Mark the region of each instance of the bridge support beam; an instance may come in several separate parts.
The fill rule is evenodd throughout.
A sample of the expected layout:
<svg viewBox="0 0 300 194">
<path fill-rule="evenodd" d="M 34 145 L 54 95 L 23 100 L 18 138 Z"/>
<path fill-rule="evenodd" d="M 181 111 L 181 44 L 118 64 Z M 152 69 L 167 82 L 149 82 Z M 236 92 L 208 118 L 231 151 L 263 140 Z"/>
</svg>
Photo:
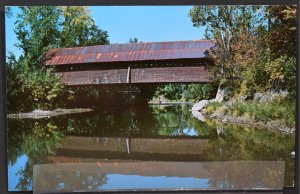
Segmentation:
<svg viewBox="0 0 300 194">
<path fill-rule="evenodd" d="M 130 83 L 131 82 L 130 78 L 131 70 L 129 65 L 127 72 L 127 76 L 126 83 Z"/>
</svg>

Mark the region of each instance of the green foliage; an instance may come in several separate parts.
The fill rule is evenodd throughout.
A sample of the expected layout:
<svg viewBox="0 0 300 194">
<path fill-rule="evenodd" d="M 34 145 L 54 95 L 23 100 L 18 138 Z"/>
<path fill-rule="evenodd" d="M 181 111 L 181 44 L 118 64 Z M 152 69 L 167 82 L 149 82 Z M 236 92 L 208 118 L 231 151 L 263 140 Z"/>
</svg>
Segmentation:
<svg viewBox="0 0 300 194">
<path fill-rule="evenodd" d="M 28 60 L 28 64 L 30 68 L 36 67 L 43 68 L 44 52 L 51 48 L 58 47 L 59 43 L 59 25 L 60 11 L 56 7 L 52 6 L 33 6 L 27 7 L 21 6 L 21 13 L 17 15 L 18 20 L 15 23 L 15 32 L 19 41 L 16 46 L 23 50 L 23 56 Z"/>
<path fill-rule="evenodd" d="M 20 170 L 20 176 L 18 189 L 23 190 L 30 190 L 32 178 L 32 165 L 46 163 L 50 156 L 55 153 L 55 148 L 60 148 L 64 142 L 64 137 L 68 136 L 70 138 L 75 136 L 88 137 L 94 136 L 98 137 L 149 138 L 196 139 L 203 139 L 203 151 L 200 157 L 192 157 L 193 160 L 202 161 L 254 160 L 286 160 L 285 185 L 293 185 L 294 160 L 289 154 L 294 151 L 295 139 L 294 135 L 277 133 L 272 130 L 266 129 L 259 129 L 252 127 L 247 127 L 231 124 L 225 124 L 210 120 L 201 123 L 189 113 L 190 106 L 178 106 L 153 106 L 149 107 L 133 106 L 123 111 L 119 109 L 101 109 L 95 112 L 83 114 L 76 114 L 37 120 L 27 119 L 16 120 L 12 118 L 8 120 L 9 131 L 8 138 L 8 163 L 13 165 L 19 156 L 26 155 L 28 159 L 26 166 Z M 180 154 L 176 156 L 169 155 L 164 159 L 170 159 L 176 157 L 177 160 L 186 160 L 188 156 Z M 189 152 L 190 146 L 180 146 L 181 151 Z M 218 134 L 216 130 L 221 130 L 222 132 Z M 215 181 L 224 179 L 214 179 Z"/>
<path fill-rule="evenodd" d="M 273 90 L 285 90 L 285 89 L 290 92 L 291 96 L 295 97 L 296 87 L 296 61 L 295 57 L 282 56 L 274 60 L 270 61 L 266 64 L 266 71 L 268 74 L 269 79 L 270 87 Z"/>
<path fill-rule="evenodd" d="M 211 104 L 210 102 L 204 110 L 206 114 L 211 114 L 216 111 L 219 106 L 219 103 L 215 102 L 212 102 Z"/>
<path fill-rule="evenodd" d="M 20 48 L 23 52 L 20 58 L 16 59 L 13 55 L 8 56 L 7 65 L 8 110 L 11 112 L 31 110 L 35 108 L 46 109 L 53 109 L 60 105 L 62 106 L 72 98 L 72 91 L 68 90 L 58 78 L 54 76 L 53 70 L 44 68 L 44 53 L 51 48 L 59 47 L 82 46 L 105 44 L 109 44 L 107 32 L 102 30 L 95 25 L 94 21 L 89 14 L 88 7 L 66 7 L 44 6 L 31 6 L 29 7 L 21 6 L 21 13 L 17 15 L 17 19 L 14 30 L 19 41 L 16 46 Z"/>
<path fill-rule="evenodd" d="M 295 60 L 296 52 L 296 6 L 194 6 L 190 11 L 189 15 L 195 27 L 206 26 L 206 38 L 212 38 L 216 40 L 216 47 L 209 52 L 209 56 L 214 60 L 215 64 L 209 68 L 214 76 L 213 81 L 224 87 L 230 87 L 235 94 L 245 95 L 248 98 L 252 98 L 255 92 L 265 92 L 269 90 L 288 90 L 291 99 L 295 97 L 296 71 L 296 64 Z"/>
<path fill-rule="evenodd" d="M 284 186 L 293 185 L 294 173 L 294 163 L 295 165 L 294 159 L 289 155 L 295 148 L 295 138 L 293 135 L 277 133 L 272 130 L 266 129 L 258 129 L 253 127 L 249 127 L 241 126 L 233 124 L 225 124 L 214 121 L 206 121 L 207 125 L 212 129 L 222 129 L 223 133 L 218 136 L 218 138 L 208 144 L 205 148 L 203 153 L 204 157 L 207 161 L 211 161 L 248 160 L 285 160 L 286 168 L 285 166 L 285 171 Z M 220 181 L 224 179 L 224 177 L 220 177 Z"/>
<path fill-rule="evenodd" d="M 157 95 L 159 96 L 163 96 L 168 99 L 173 100 L 177 100 L 181 99 L 182 95 L 183 87 L 183 85 L 177 84 L 165 84 L 163 85 L 158 87 L 157 90 Z"/>
<path fill-rule="evenodd" d="M 44 53 L 51 48 L 62 47 L 87 46 L 103 44 L 109 44 L 107 32 L 102 30 L 97 26 L 95 25 L 94 21 L 89 14 L 88 8 L 79 6 L 75 7 L 35 6 L 26 7 L 22 5 L 21 9 L 21 13 L 17 15 L 18 20 L 15 23 L 15 32 L 19 41 L 19 43 L 15 45 L 23 50 L 23 56 L 28 60 L 30 67 L 36 67 L 40 68 L 43 67 Z"/>
<path fill-rule="evenodd" d="M 26 155 L 28 159 L 22 169 L 21 167 L 17 173 L 20 178 L 17 183 L 16 188 L 21 191 L 31 190 L 32 188 L 33 165 L 45 163 L 45 156 L 49 156 L 55 154 L 55 148 L 58 148 L 62 146 L 62 142 L 64 135 L 63 129 L 59 129 L 54 122 L 44 119 L 37 121 L 25 119 L 26 120 L 8 120 L 9 131 L 8 138 L 8 163 L 12 165 L 14 164 L 19 156 Z"/>
<path fill-rule="evenodd" d="M 129 43 L 139 43 L 139 42 L 138 38 L 134 37 L 135 38 L 130 38 L 129 41 Z"/>
<path fill-rule="evenodd" d="M 233 116 L 238 117 L 245 117 L 251 120 L 256 121 L 266 122 L 273 121 L 278 121 L 289 127 L 295 127 L 295 121 L 296 109 L 295 102 L 289 101 L 282 101 L 282 99 L 276 99 L 276 100 L 269 102 L 245 101 L 239 101 L 237 100 L 231 103 L 230 106 L 216 103 L 209 104 L 205 111 L 207 114 L 211 114 L 214 112 L 219 112 L 224 114 Z"/>
<path fill-rule="evenodd" d="M 217 88 L 214 86 L 210 84 L 188 84 L 186 88 L 183 93 L 184 98 L 188 101 L 197 102 L 204 99 L 211 99 L 215 97 Z"/>
<path fill-rule="evenodd" d="M 212 38 L 221 39 L 224 33 L 227 35 L 233 36 L 231 38 L 235 39 L 240 33 L 246 29 L 251 30 L 256 26 L 260 24 L 259 22 L 262 18 L 261 19 L 260 11 L 265 7 L 257 6 L 195 6 L 190 10 L 189 15 L 195 27 L 206 26 L 206 38 Z"/>
<path fill-rule="evenodd" d="M 13 14 L 11 8 L 12 7 L 5 7 L 5 15 L 9 18 L 13 16 Z"/>
<path fill-rule="evenodd" d="M 71 98 L 70 91 L 65 88 L 65 87 L 58 77 L 54 76 L 53 71 L 50 69 L 46 70 L 42 69 L 32 69 L 28 67 L 28 60 L 22 60 L 16 61 L 14 55 L 9 55 L 7 65 L 7 89 L 7 100 L 8 112 L 29 111 L 35 108 L 44 109 L 53 109 L 59 106 L 63 106 L 63 102 L 61 98 Z"/>
<path fill-rule="evenodd" d="M 207 84 L 201 84 L 203 83 L 197 84 L 175 84 L 172 83 L 168 84 L 158 85 L 153 96 L 153 99 L 157 99 L 162 100 L 162 99 L 172 101 L 185 101 L 196 102 L 203 99 L 210 99 L 214 97 L 216 93 L 217 89 L 215 85 Z"/>
<path fill-rule="evenodd" d="M 109 44 L 107 32 L 100 29 L 96 26 L 94 21 L 89 13 L 88 7 L 76 6 L 70 6 L 66 7 L 61 7 L 60 9 L 62 13 L 63 18 L 61 23 L 62 29 L 60 37 L 61 37 L 61 41 L 60 46 L 63 47 L 89 46 L 96 45 Z"/>
<path fill-rule="evenodd" d="M 271 53 L 274 58 L 278 58 L 284 55 L 291 57 L 295 57 L 297 52 L 296 51 L 296 45 L 297 41 L 296 34 L 297 36 L 296 29 L 297 19 L 296 21 L 297 5 L 278 5 L 276 6 L 268 6 L 267 11 L 268 16 L 269 20 L 269 44 L 271 51 Z"/>
<path fill-rule="evenodd" d="M 262 6 L 194 6 L 190 11 L 189 15 L 195 27 L 206 26 L 206 37 L 211 38 L 216 40 L 216 47 L 209 51 L 209 55 L 213 60 L 215 65 L 209 68 L 212 73 L 214 78 L 213 81 L 217 82 L 220 86 L 225 87 L 230 86 L 234 88 L 239 88 L 243 78 L 241 72 L 250 66 L 256 58 L 256 52 L 257 42 L 254 36 L 256 29 L 264 28 L 264 19 L 260 14 L 265 8 Z"/>
</svg>

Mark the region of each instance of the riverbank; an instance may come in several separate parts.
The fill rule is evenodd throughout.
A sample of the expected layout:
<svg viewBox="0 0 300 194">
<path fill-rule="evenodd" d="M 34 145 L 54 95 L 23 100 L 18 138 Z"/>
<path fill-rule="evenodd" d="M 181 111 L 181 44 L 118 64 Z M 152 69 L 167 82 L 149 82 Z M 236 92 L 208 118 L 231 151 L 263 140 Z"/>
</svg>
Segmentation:
<svg viewBox="0 0 300 194">
<path fill-rule="evenodd" d="M 80 109 L 56 109 L 52 111 L 46 110 L 35 110 L 31 112 L 26 113 L 8 114 L 7 117 L 8 118 L 22 119 L 27 118 L 34 119 L 49 118 L 55 116 L 63 115 L 68 114 L 76 114 L 86 112 L 90 112 L 94 110 L 92 109 L 84 109 L 78 108 Z"/>
<path fill-rule="evenodd" d="M 191 102 L 173 102 L 171 101 L 167 102 L 169 101 L 165 102 L 166 101 L 160 102 L 158 102 L 154 101 L 156 102 L 151 101 L 147 103 L 150 105 L 171 105 L 186 104 L 190 104 L 191 105 L 195 103 Z"/>
<path fill-rule="evenodd" d="M 214 119 L 226 123 L 233 123 L 237 124 L 257 127 L 262 128 L 268 128 L 276 130 L 282 132 L 286 133 L 291 134 L 295 133 L 295 108 L 293 103 L 272 101 L 273 102 L 264 102 L 264 103 L 253 101 L 242 101 L 236 99 L 221 103 L 213 102 L 208 103 L 200 112 L 206 117 L 210 119 Z"/>
<path fill-rule="evenodd" d="M 211 115 L 203 113 L 204 116 L 210 119 L 214 119 L 224 123 L 232 123 L 241 125 L 245 126 L 249 126 L 261 128 L 266 128 L 275 129 L 282 132 L 290 134 L 294 134 L 295 132 L 295 128 L 291 128 L 286 126 L 287 125 L 282 124 L 282 122 L 277 120 L 268 122 L 266 123 L 259 121 L 252 120 L 244 117 L 236 117 L 228 115 L 220 114 L 211 114 Z"/>
</svg>

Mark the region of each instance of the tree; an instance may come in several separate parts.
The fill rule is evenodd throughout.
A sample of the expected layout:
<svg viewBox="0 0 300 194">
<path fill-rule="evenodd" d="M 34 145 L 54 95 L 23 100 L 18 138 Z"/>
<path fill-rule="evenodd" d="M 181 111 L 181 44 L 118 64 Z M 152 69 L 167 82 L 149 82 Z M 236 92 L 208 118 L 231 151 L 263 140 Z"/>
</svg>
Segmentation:
<svg viewBox="0 0 300 194">
<path fill-rule="evenodd" d="M 296 6 L 196 6 L 191 9 L 189 14 L 195 27 L 206 26 L 206 37 L 216 39 L 216 47 L 209 52 L 209 56 L 214 60 L 215 65 L 210 68 L 214 75 L 214 80 L 222 86 L 231 87 L 237 93 L 251 97 L 257 91 L 261 91 L 288 90 L 292 97 L 295 93 L 296 73 L 295 61 L 296 51 Z"/>
<path fill-rule="evenodd" d="M 12 7 L 5 7 L 5 15 L 10 18 L 13 14 L 11 8 Z"/>
<path fill-rule="evenodd" d="M 109 44 L 107 32 L 100 29 L 96 26 L 94 21 L 89 13 L 88 7 L 80 6 L 70 6 L 68 7 L 63 7 L 59 9 L 62 11 L 63 20 L 62 23 L 61 42 L 60 46 L 63 47 L 89 46 L 96 45 Z"/>
<path fill-rule="evenodd" d="M 21 13 L 17 15 L 18 20 L 14 23 L 16 24 L 15 32 L 19 41 L 16 46 L 23 50 L 23 57 L 26 58 L 27 64 L 30 68 L 43 68 L 44 52 L 51 48 L 59 47 L 59 21 L 60 11 L 56 7 L 52 6 L 31 6 L 27 7 L 23 6 L 19 9 L 21 9 Z"/>
<path fill-rule="evenodd" d="M 95 25 L 94 21 L 88 13 L 89 11 L 87 7 L 74 7 L 36 6 L 27 7 L 21 6 L 21 13 L 17 15 L 17 19 L 14 30 L 19 41 L 16 46 L 24 51 L 18 60 L 12 55 L 9 56 L 7 64 L 8 78 L 8 109 L 10 112 L 15 111 L 28 111 L 34 108 L 52 109 L 65 103 L 60 99 L 66 100 L 72 98 L 72 91 L 65 87 L 63 83 L 56 77 L 51 69 L 46 70 L 43 64 L 45 59 L 44 54 L 48 49 L 59 47 L 80 46 L 84 46 L 104 44 L 108 44 L 108 34 Z M 24 97 L 21 99 L 19 98 L 20 94 Z"/>
<path fill-rule="evenodd" d="M 264 19 L 260 12 L 265 8 L 261 6 L 195 6 L 190 10 L 189 15 L 195 27 L 206 26 L 205 37 L 208 38 L 212 38 L 216 40 L 216 47 L 210 51 L 209 55 L 215 61 L 215 66 L 211 69 L 215 76 L 215 81 L 219 83 L 222 86 L 230 86 L 234 88 L 239 86 L 242 80 L 241 73 L 242 70 L 247 64 L 241 65 L 241 58 L 255 58 L 255 50 L 248 51 L 249 46 L 243 47 L 243 43 L 252 44 L 252 43 L 248 41 L 248 38 L 254 39 L 255 30 L 264 26 Z"/>
<path fill-rule="evenodd" d="M 297 41 L 296 38 L 296 6 L 271 6 L 266 9 L 269 19 L 269 36 L 268 40 L 269 46 L 269 55 L 266 61 L 266 72 L 268 72 L 269 84 L 269 88 L 272 90 L 286 90 L 289 92 L 291 99 L 295 99 L 296 91 L 296 55 L 297 51 L 296 46 Z"/>
<path fill-rule="evenodd" d="M 15 32 L 20 43 L 15 45 L 24 51 L 24 57 L 28 59 L 28 65 L 31 67 L 36 67 L 40 68 L 43 67 L 44 53 L 51 48 L 64 47 L 87 46 L 105 44 L 109 44 L 107 32 L 102 30 L 97 26 L 95 24 L 89 13 L 88 7 L 84 7 L 80 6 L 76 7 L 35 6 L 29 7 L 23 7 L 20 6 L 21 12 L 17 17 Z"/>
<path fill-rule="evenodd" d="M 269 31 L 270 33 L 269 38 L 269 42 L 270 48 L 272 55 L 276 58 L 281 56 L 286 55 L 290 57 L 296 57 L 296 42 L 297 44 L 296 35 L 296 16 L 297 6 L 269 6 L 266 11 L 268 15 L 269 21 Z"/>
<path fill-rule="evenodd" d="M 138 38 L 134 37 L 135 38 L 130 38 L 129 41 L 129 43 L 138 43 L 138 41 L 139 43 Z"/>
</svg>

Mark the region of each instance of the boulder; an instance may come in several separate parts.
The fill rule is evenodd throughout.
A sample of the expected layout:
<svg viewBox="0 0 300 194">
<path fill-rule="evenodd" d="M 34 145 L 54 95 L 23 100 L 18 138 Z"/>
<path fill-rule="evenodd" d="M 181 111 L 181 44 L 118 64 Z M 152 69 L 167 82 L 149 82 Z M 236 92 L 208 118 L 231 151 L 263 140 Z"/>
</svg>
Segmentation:
<svg viewBox="0 0 300 194">
<path fill-rule="evenodd" d="M 263 94 L 261 93 L 255 93 L 253 99 L 255 101 L 259 101 L 263 96 Z"/>
<path fill-rule="evenodd" d="M 203 122 L 205 122 L 205 117 L 201 112 L 197 111 L 192 111 L 192 115 L 199 120 Z"/>
<path fill-rule="evenodd" d="M 265 103 L 273 101 L 277 98 L 286 98 L 288 96 L 288 92 L 286 91 L 281 91 L 277 92 L 271 91 L 272 92 L 264 93 L 255 93 L 254 96 L 253 100 L 255 101 L 259 101 L 260 102 Z"/>
<path fill-rule="evenodd" d="M 202 100 L 192 106 L 192 111 L 200 111 L 204 108 L 209 104 L 209 100 Z"/>
</svg>

